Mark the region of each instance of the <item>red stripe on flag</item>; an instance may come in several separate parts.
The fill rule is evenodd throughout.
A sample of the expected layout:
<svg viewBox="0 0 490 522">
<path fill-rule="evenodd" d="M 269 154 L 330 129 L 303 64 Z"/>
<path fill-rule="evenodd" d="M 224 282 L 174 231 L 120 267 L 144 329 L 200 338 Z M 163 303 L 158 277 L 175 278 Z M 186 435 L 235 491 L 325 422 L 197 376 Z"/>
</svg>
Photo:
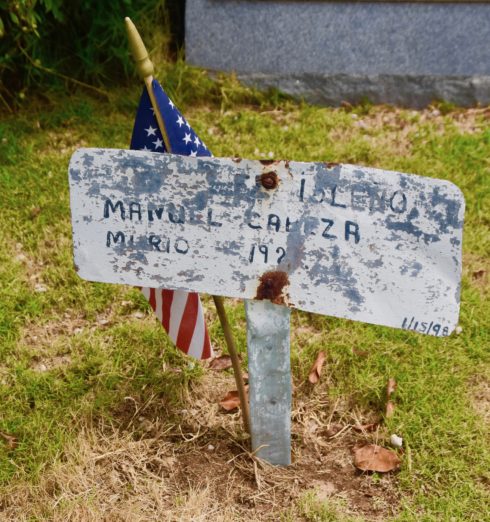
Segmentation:
<svg viewBox="0 0 490 522">
<path fill-rule="evenodd" d="M 196 321 L 198 313 L 199 301 L 199 296 L 195 293 L 189 293 L 188 296 L 186 306 L 183 313 L 176 344 L 181 350 L 187 353 L 191 342 L 196 325 Z"/>
<path fill-rule="evenodd" d="M 174 292 L 173 290 L 161 289 L 162 297 L 162 325 L 168 333 L 170 326 L 170 315 L 171 307 L 173 299 Z"/>
<path fill-rule="evenodd" d="M 205 325 L 204 326 L 204 342 L 203 351 L 201 357 L 201 359 L 207 359 L 211 357 L 211 345 L 209 336 L 208 331 Z M 205 322 L 205 317 L 204 320 Z"/>
<path fill-rule="evenodd" d="M 153 310 L 155 311 L 156 307 L 156 300 L 155 289 L 153 288 L 150 289 L 150 294 L 148 300 Z"/>
</svg>

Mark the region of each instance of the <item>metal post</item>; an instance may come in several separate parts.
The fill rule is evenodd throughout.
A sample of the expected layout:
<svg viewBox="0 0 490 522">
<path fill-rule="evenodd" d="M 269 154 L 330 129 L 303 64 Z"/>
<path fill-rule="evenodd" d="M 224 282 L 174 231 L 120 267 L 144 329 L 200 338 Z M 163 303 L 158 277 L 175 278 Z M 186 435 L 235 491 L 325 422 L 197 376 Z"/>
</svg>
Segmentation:
<svg viewBox="0 0 490 522">
<path fill-rule="evenodd" d="M 246 300 L 245 305 L 247 320 L 247 336 L 251 427 L 252 449 L 256 455 L 272 464 L 286 466 L 291 463 L 291 397 L 290 346 L 290 309 L 284 306 L 276 305 L 267 300 L 259 301 Z"/>
</svg>

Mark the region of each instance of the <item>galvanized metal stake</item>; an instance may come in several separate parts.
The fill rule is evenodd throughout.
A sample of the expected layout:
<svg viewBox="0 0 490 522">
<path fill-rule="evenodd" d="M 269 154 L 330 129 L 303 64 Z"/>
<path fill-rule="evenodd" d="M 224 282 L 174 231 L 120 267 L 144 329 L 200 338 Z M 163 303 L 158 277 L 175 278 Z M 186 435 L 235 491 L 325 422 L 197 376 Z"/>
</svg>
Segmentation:
<svg viewBox="0 0 490 522">
<path fill-rule="evenodd" d="M 252 449 L 256 455 L 272 464 L 286 466 L 291 463 L 291 399 L 290 342 L 290 308 L 273 304 L 268 300 L 259 301 L 245 300 L 245 306 L 247 321 L 247 335 L 251 429 Z"/>
</svg>

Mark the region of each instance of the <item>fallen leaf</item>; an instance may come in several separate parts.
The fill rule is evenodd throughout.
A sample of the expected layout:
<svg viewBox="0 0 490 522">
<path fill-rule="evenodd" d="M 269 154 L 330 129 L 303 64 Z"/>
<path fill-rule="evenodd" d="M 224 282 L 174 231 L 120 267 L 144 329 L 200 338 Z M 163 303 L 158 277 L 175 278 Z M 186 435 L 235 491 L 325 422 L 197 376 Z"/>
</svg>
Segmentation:
<svg viewBox="0 0 490 522">
<path fill-rule="evenodd" d="M 390 400 L 390 398 L 393 394 L 397 388 L 397 384 L 394 378 L 389 378 L 387 383 L 386 390 L 387 401 L 385 409 L 385 417 L 388 418 L 392 417 L 394 413 L 395 407 L 394 403 Z"/>
<path fill-rule="evenodd" d="M 7 445 L 8 449 L 12 450 L 16 448 L 18 443 L 17 438 L 14 436 L 5 433 L 0 431 L 0 437 L 4 439 Z"/>
<path fill-rule="evenodd" d="M 359 469 L 363 471 L 388 472 L 398 469 L 400 467 L 401 461 L 398 455 L 393 451 L 374 444 L 370 444 L 357 449 L 354 456 L 354 465 Z"/>
<path fill-rule="evenodd" d="M 486 270 L 482 269 L 483 270 L 478 270 L 473 272 L 472 275 L 474 279 L 479 280 L 477 279 L 482 279 L 485 275 L 486 274 Z"/>
<path fill-rule="evenodd" d="M 222 371 L 228 369 L 232 367 L 232 363 L 231 358 L 229 355 L 222 355 L 224 356 L 217 357 L 212 360 L 209 365 L 209 368 L 214 370 L 217 371 Z"/>
<path fill-rule="evenodd" d="M 232 411 L 240 407 L 240 401 L 239 396 L 237 390 L 232 390 L 227 393 L 223 399 L 219 403 L 222 408 L 228 412 Z M 248 386 L 244 386 L 247 393 L 248 391 Z"/>
<path fill-rule="evenodd" d="M 369 355 L 369 351 L 359 350 L 356 348 L 351 349 L 353 350 L 354 355 L 358 356 L 359 357 L 365 357 Z"/>
<path fill-rule="evenodd" d="M 397 387 L 397 384 L 394 378 L 389 378 L 387 385 L 386 392 L 386 393 L 388 400 L 395 391 Z"/>
<path fill-rule="evenodd" d="M 308 379 L 311 384 L 315 384 L 319 381 L 322 368 L 326 357 L 324 352 L 321 350 L 318 354 L 316 359 L 310 371 Z"/>
<path fill-rule="evenodd" d="M 33 219 L 37 217 L 41 212 L 41 208 L 39 207 L 32 207 L 30 211 L 30 218 Z"/>
<path fill-rule="evenodd" d="M 394 403 L 392 401 L 388 401 L 386 404 L 385 415 L 386 418 L 390 418 L 394 415 L 395 407 Z"/>
</svg>

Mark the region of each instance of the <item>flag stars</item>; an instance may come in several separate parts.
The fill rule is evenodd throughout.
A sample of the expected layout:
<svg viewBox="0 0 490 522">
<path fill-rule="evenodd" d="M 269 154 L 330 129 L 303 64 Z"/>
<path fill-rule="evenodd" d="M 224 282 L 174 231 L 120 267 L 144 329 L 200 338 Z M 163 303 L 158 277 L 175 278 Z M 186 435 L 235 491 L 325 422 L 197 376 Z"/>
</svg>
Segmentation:
<svg viewBox="0 0 490 522">
<path fill-rule="evenodd" d="M 196 145 L 197 149 L 201 143 L 200 140 L 197 135 L 196 135 L 194 139 L 194 144 Z"/>
<path fill-rule="evenodd" d="M 176 107 L 174 105 L 172 101 L 172 100 L 169 99 L 169 105 L 172 109 Z"/>
<path fill-rule="evenodd" d="M 157 140 L 153 142 L 156 151 L 159 148 L 163 148 L 163 142 L 158 137 Z"/>
<path fill-rule="evenodd" d="M 191 156 L 189 157 L 197 157 L 197 151 L 198 150 L 194 151 L 191 150 L 189 155 Z"/>
<path fill-rule="evenodd" d="M 148 128 L 144 130 L 147 132 L 147 137 L 152 136 L 156 136 L 156 134 L 155 134 L 157 129 L 152 127 L 151 123 Z"/>
<path fill-rule="evenodd" d="M 185 135 L 183 139 L 183 140 L 186 144 L 186 145 L 190 142 L 192 141 L 191 134 L 189 133 L 185 133 Z"/>
<path fill-rule="evenodd" d="M 180 114 L 178 118 L 176 121 L 176 122 L 179 126 L 180 127 L 185 123 L 184 120 Z"/>
</svg>

